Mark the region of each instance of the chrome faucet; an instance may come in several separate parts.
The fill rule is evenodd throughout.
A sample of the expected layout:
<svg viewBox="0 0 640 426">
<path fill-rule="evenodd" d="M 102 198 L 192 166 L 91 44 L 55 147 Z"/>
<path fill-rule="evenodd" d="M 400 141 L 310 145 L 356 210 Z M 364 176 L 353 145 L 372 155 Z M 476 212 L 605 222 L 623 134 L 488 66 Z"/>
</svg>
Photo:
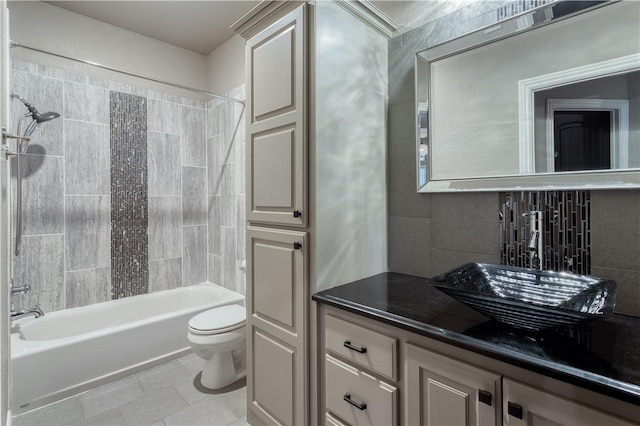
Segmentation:
<svg viewBox="0 0 640 426">
<path fill-rule="evenodd" d="M 24 286 L 13 287 L 12 285 L 11 289 L 11 293 L 12 295 L 21 294 L 26 294 L 32 288 L 28 285 L 22 285 Z"/>
<path fill-rule="evenodd" d="M 40 304 L 37 304 L 33 307 L 28 309 L 12 310 L 10 314 L 11 320 L 16 320 L 25 316 L 34 314 L 35 318 L 38 318 L 45 315 L 40 306 Z"/>
<path fill-rule="evenodd" d="M 543 211 L 530 211 L 522 214 L 527 220 L 531 233 L 527 248 L 529 255 L 530 267 L 536 269 L 541 269 L 543 252 L 542 233 L 543 225 L 542 221 L 543 215 Z"/>
</svg>

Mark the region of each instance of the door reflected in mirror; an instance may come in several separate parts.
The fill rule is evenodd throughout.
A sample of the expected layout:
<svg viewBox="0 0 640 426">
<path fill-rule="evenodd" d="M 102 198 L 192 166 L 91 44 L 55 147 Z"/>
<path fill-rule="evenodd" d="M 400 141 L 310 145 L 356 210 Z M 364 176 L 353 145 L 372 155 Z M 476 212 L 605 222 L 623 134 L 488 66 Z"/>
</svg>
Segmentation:
<svg viewBox="0 0 640 426">
<path fill-rule="evenodd" d="M 418 182 L 422 191 L 464 189 L 465 185 L 472 190 L 546 187 L 579 187 L 597 185 L 604 187 L 640 187 L 640 37 L 640 1 L 623 1 L 598 7 L 554 22 L 523 30 L 518 26 L 522 16 L 485 28 L 418 53 L 416 63 Z"/>
</svg>

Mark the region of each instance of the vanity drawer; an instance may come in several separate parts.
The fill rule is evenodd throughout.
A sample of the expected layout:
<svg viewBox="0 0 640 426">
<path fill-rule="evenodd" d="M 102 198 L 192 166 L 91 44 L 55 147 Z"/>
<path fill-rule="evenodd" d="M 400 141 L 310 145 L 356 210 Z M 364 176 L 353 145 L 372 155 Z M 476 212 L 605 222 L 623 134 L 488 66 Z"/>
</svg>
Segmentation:
<svg viewBox="0 0 640 426">
<path fill-rule="evenodd" d="M 326 354 L 325 365 L 325 397 L 326 409 L 349 424 L 356 425 L 396 425 L 398 417 L 397 408 L 397 388 L 331 356 Z"/>
<path fill-rule="evenodd" d="M 379 374 L 397 382 L 397 339 L 392 338 L 334 317 L 327 314 L 325 338 L 327 350 L 343 357 L 360 366 L 366 367 Z"/>
<path fill-rule="evenodd" d="M 325 425 L 328 426 L 348 426 L 337 419 L 328 413 L 326 413 L 325 416 Z"/>
</svg>

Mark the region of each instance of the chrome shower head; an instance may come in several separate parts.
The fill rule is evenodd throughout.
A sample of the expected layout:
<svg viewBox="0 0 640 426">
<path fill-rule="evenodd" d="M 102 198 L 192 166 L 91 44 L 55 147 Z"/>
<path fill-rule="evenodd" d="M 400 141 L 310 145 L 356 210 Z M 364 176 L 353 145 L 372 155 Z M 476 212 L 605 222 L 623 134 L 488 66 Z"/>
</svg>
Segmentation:
<svg viewBox="0 0 640 426">
<path fill-rule="evenodd" d="M 35 129 L 39 124 L 59 117 L 60 115 L 58 113 L 50 111 L 49 112 L 41 113 L 31 104 L 23 98 L 21 96 L 11 93 L 11 99 L 17 99 L 23 103 L 27 108 L 29 112 L 24 115 L 26 116 L 30 116 L 33 120 L 27 127 L 23 135 L 23 136 L 28 137 L 32 134 Z"/>
</svg>

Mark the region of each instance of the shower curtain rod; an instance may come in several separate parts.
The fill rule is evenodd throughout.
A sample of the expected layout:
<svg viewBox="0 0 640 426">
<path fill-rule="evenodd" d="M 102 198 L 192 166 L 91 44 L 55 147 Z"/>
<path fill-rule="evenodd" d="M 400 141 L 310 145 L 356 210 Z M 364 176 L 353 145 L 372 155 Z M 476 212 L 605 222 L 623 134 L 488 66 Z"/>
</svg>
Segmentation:
<svg viewBox="0 0 640 426">
<path fill-rule="evenodd" d="M 229 97 L 182 85 L 162 80 L 149 77 L 115 68 L 87 60 L 79 59 L 64 55 L 21 44 L 11 41 L 10 43 L 10 47 L 17 47 L 58 57 L 85 64 L 134 77 L 141 78 L 150 81 L 163 84 L 208 96 L 217 98 L 245 105 L 245 101 Z"/>
</svg>

